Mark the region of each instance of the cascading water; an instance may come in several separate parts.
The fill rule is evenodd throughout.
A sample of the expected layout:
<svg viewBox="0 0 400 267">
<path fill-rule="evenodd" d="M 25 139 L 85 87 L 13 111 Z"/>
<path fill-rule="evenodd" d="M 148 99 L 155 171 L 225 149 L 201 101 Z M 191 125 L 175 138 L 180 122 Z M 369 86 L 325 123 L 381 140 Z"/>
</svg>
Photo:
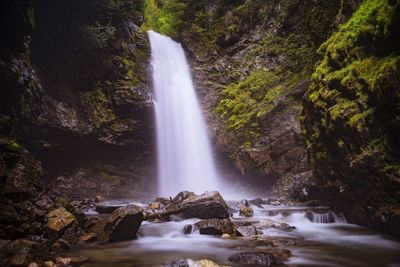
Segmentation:
<svg viewBox="0 0 400 267">
<path fill-rule="evenodd" d="M 163 196 L 172 196 L 181 190 L 188 190 L 200 193 L 218 189 L 217 181 L 218 177 L 213 161 L 210 144 L 208 138 L 206 127 L 194 89 L 191 76 L 184 52 L 180 44 L 167 37 L 153 31 L 148 32 L 151 45 L 153 76 L 153 85 L 155 93 L 155 106 L 158 153 L 159 193 Z"/>
</svg>

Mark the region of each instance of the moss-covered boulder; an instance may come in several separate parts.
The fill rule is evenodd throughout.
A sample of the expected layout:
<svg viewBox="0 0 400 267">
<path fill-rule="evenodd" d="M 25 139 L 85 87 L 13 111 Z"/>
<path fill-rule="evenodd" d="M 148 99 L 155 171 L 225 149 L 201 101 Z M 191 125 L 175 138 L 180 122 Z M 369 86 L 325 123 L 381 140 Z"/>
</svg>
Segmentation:
<svg viewBox="0 0 400 267">
<path fill-rule="evenodd" d="M 45 227 L 46 232 L 47 236 L 53 240 L 55 240 L 61 237 L 68 228 L 72 227 L 76 227 L 77 223 L 75 216 L 68 212 L 65 208 L 61 207 L 61 208 L 56 209 L 47 214 L 47 223 Z"/>
</svg>

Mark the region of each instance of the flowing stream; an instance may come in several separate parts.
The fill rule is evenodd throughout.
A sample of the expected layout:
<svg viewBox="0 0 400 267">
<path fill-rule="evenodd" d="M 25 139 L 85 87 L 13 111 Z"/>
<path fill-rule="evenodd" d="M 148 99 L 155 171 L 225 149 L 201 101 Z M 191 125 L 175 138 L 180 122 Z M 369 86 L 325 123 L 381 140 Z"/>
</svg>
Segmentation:
<svg viewBox="0 0 400 267">
<path fill-rule="evenodd" d="M 275 228 L 268 228 L 262 229 L 262 234 L 245 238 L 224 239 L 219 236 L 200 235 L 197 230 L 189 234 L 184 234 L 183 226 L 200 221 L 196 219 L 183 220 L 178 217 L 171 221 L 159 223 L 143 222 L 138 233 L 138 239 L 131 241 L 105 245 L 86 246 L 81 249 L 75 249 L 72 254 L 81 255 L 91 258 L 88 267 L 115 266 L 123 267 L 142 266 L 166 266 L 173 267 L 181 265 L 168 265 L 181 259 L 190 259 L 195 260 L 208 259 L 225 266 L 248 266 L 246 265 L 234 265 L 227 259 L 238 252 L 257 251 L 267 251 L 271 249 L 276 249 L 276 245 L 270 245 L 271 241 L 276 244 L 283 244 L 283 248 L 291 250 L 292 256 L 284 262 L 289 266 L 346 267 L 400 267 L 400 243 L 386 236 L 381 235 L 363 227 L 348 223 L 339 215 L 332 212 L 326 207 L 311 207 L 279 205 L 252 205 L 254 216 L 250 218 L 241 217 L 236 209 L 237 202 L 227 202 L 233 213 L 232 221 L 255 221 L 272 220 L 289 224 L 297 228 L 292 231 L 286 231 Z"/>
<path fill-rule="evenodd" d="M 167 37 L 150 30 L 148 34 L 150 39 L 152 59 L 151 63 L 153 71 L 153 85 L 155 93 L 155 110 L 156 116 L 158 168 L 159 194 L 165 196 L 173 196 L 183 190 L 187 190 L 199 193 L 209 190 L 219 189 L 217 181 L 218 177 L 213 160 L 205 122 L 195 93 L 189 67 L 184 52 L 180 44 Z"/>
</svg>

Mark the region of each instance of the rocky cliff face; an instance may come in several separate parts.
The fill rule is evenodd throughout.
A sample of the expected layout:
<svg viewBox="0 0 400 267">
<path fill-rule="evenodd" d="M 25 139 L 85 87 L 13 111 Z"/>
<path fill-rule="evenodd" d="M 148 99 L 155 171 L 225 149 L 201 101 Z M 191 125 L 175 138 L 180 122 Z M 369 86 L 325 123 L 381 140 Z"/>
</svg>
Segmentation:
<svg viewBox="0 0 400 267">
<path fill-rule="evenodd" d="M 8 31 L 6 42 L 2 43 L 1 68 L 2 88 L 1 92 L 2 134 L 6 147 L 28 148 L 42 163 L 48 177 L 61 190 L 74 195 L 78 194 L 89 196 L 99 194 L 119 196 L 129 196 L 151 176 L 152 132 L 151 96 L 147 74 L 149 59 L 149 45 L 144 34 L 139 28 L 143 18 L 143 1 L 126 2 L 122 1 L 66 1 L 56 2 L 43 0 L 21 4 L 11 0 L 2 3 L 2 29 Z M 7 156 L 6 150 L 2 150 L 2 158 Z M 13 29 L 8 25 L 17 25 Z M 77 193 L 76 188 L 83 189 Z"/>
<path fill-rule="evenodd" d="M 170 25 L 153 23 L 159 30 L 171 34 L 177 33 L 176 38 L 180 39 L 191 56 L 196 85 L 218 150 L 231 160 L 244 179 L 256 178 L 257 183 L 263 182 L 277 194 L 295 197 L 302 197 L 302 189 L 306 186 L 314 183 L 301 130 L 299 117 L 302 97 L 309 85 L 309 79 L 315 59 L 315 49 L 335 30 L 337 25 L 346 19 L 357 6 L 357 1 L 321 1 L 317 3 L 310 1 L 186 1 L 182 5 L 171 6 L 171 1 L 166 1 L 164 13 L 173 8 L 181 11 L 176 18 L 177 23 Z M 180 29 L 175 31 L 169 30 L 172 26 Z"/>
<path fill-rule="evenodd" d="M 400 26 L 400 1 L 382 1 L 366 0 L 360 7 L 350 20 L 345 24 L 320 47 L 318 51 L 320 58 L 303 102 L 302 121 L 310 162 L 319 185 L 324 190 L 317 192 L 316 197 L 334 199 L 338 207 L 345 209 L 348 218 L 353 222 L 365 224 L 399 235 L 400 209 L 399 199 L 400 193 L 400 145 L 399 141 L 400 125 L 400 97 L 399 93 L 400 61 L 399 53 L 400 39 L 398 30 Z"/>
</svg>

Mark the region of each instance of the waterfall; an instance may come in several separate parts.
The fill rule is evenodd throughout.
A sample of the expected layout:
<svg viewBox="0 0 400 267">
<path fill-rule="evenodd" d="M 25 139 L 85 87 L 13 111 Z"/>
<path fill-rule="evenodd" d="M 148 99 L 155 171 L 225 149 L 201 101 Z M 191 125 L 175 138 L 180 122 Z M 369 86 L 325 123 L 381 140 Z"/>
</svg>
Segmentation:
<svg viewBox="0 0 400 267">
<path fill-rule="evenodd" d="M 158 187 L 160 196 L 173 196 L 180 191 L 185 190 L 201 193 L 218 189 L 217 182 L 218 176 L 214 164 L 206 126 L 195 92 L 188 64 L 183 50 L 180 44 L 167 37 L 153 31 L 148 31 L 151 47 L 151 63 L 153 71 L 152 77 L 155 96 L 155 105 L 157 140 L 158 170 Z"/>
</svg>

